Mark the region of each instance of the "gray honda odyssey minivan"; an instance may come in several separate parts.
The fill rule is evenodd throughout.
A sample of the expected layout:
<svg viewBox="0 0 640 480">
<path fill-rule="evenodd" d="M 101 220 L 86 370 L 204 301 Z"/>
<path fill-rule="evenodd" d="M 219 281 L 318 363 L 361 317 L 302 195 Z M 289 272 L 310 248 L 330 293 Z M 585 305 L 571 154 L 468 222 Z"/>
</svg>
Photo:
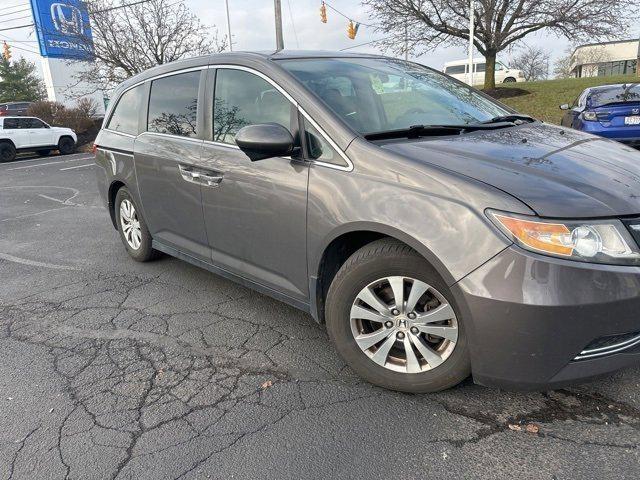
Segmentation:
<svg viewBox="0 0 640 480">
<path fill-rule="evenodd" d="M 410 392 L 431 392 L 453 386 L 471 374 L 476 383 L 513 388 L 544 389 L 603 374 L 637 363 L 640 358 L 640 153 L 615 142 L 541 122 L 516 112 L 456 80 L 419 64 L 386 57 L 344 53 L 279 51 L 274 53 L 230 53 L 195 58 L 155 67 L 119 85 L 96 141 L 99 188 L 128 253 L 137 261 L 149 261 L 162 251 L 300 308 L 325 325 L 338 352 L 359 375 L 378 386 Z"/>
</svg>

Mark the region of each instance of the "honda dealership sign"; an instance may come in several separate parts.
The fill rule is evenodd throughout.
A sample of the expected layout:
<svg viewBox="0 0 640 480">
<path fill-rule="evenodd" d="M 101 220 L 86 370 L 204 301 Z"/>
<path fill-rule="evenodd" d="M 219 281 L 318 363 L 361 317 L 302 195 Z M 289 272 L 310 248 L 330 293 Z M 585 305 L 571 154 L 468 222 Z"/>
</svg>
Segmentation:
<svg viewBox="0 0 640 480">
<path fill-rule="evenodd" d="M 49 101 L 59 102 L 70 107 L 75 106 L 80 98 L 91 98 L 98 107 L 98 113 L 104 113 L 104 99 L 101 91 L 96 91 L 95 85 L 80 81 L 93 66 L 94 48 L 90 24 L 90 19 L 86 5 L 80 0 L 30 0 L 32 8 L 35 27 L 42 57 L 42 71 Z"/>
<path fill-rule="evenodd" d="M 85 4 L 80 0 L 30 0 L 32 5 L 35 27 L 38 38 L 41 55 L 45 57 L 84 60 L 93 60 L 93 44 L 88 12 Z"/>
</svg>

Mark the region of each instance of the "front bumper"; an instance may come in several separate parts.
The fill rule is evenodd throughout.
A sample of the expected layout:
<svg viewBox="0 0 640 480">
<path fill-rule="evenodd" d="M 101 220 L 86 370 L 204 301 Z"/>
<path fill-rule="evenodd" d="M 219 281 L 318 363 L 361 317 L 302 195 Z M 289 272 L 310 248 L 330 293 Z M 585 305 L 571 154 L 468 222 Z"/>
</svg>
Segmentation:
<svg viewBox="0 0 640 480">
<path fill-rule="evenodd" d="M 543 390 L 602 375 L 640 362 L 640 342 L 629 341 L 640 334 L 640 267 L 628 267 L 590 264 L 553 258 L 528 252 L 512 245 L 452 287 L 462 312 L 469 341 L 473 376 L 476 383 L 513 389 Z M 597 356 L 584 355 L 604 346 L 604 350 L 596 350 Z"/>
</svg>

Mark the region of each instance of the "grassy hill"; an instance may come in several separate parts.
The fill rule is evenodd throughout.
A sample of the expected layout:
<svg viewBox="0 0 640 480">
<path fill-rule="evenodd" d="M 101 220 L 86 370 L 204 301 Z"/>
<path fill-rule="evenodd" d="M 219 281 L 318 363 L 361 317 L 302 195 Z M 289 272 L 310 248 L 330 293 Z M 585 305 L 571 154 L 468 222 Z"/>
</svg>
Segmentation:
<svg viewBox="0 0 640 480">
<path fill-rule="evenodd" d="M 562 116 L 562 112 L 558 106 L 565 103 L 571 104 L 585 88 L 599 85 L 632 82 L 639 82 L 640 78 L 633 75 L 625 75 L 623 76 L 577 78 L 539 81 L 535 82 L 526 82 L 514 84 L 501 84 L 493 91 L 488 93 L 520 112 L 531 115 L 546 122 L 558 124 Z"/>
</svg>

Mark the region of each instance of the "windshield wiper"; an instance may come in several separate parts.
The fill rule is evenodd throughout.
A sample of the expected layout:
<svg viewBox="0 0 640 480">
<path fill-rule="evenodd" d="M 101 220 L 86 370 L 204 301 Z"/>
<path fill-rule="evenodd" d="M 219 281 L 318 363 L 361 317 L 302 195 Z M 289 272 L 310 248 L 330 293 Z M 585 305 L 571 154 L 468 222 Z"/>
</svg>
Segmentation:
<svg viewBox="0 0 640 480">
<path fill-rule="evenodd" d="M 498 121 L 494 123 L 478 123 L 454 125 L 414 125 L 407 128 L 373 132 L 364 135 L 365 139 L 370 140 L 380 140 L 398 138 L 404 138 L 413 139 L 428 136 L 435 136 L 458 135 L 479 130 L 492 130 L 502 128 L 513 127 L 514 123 L 507 121 Z"/>
<path fill-rule="evenodd" d="M 509 122 L 517 124 L 521 124 L 526 122 L 529 123 L 536 121 L 533 117 L 527 115 L 521 114 L 507 114 L 509 115 L 496 116 L 489 120 L 480 123 L 487 124 L 492 124 L 505 122 Z"/>
</svg>

